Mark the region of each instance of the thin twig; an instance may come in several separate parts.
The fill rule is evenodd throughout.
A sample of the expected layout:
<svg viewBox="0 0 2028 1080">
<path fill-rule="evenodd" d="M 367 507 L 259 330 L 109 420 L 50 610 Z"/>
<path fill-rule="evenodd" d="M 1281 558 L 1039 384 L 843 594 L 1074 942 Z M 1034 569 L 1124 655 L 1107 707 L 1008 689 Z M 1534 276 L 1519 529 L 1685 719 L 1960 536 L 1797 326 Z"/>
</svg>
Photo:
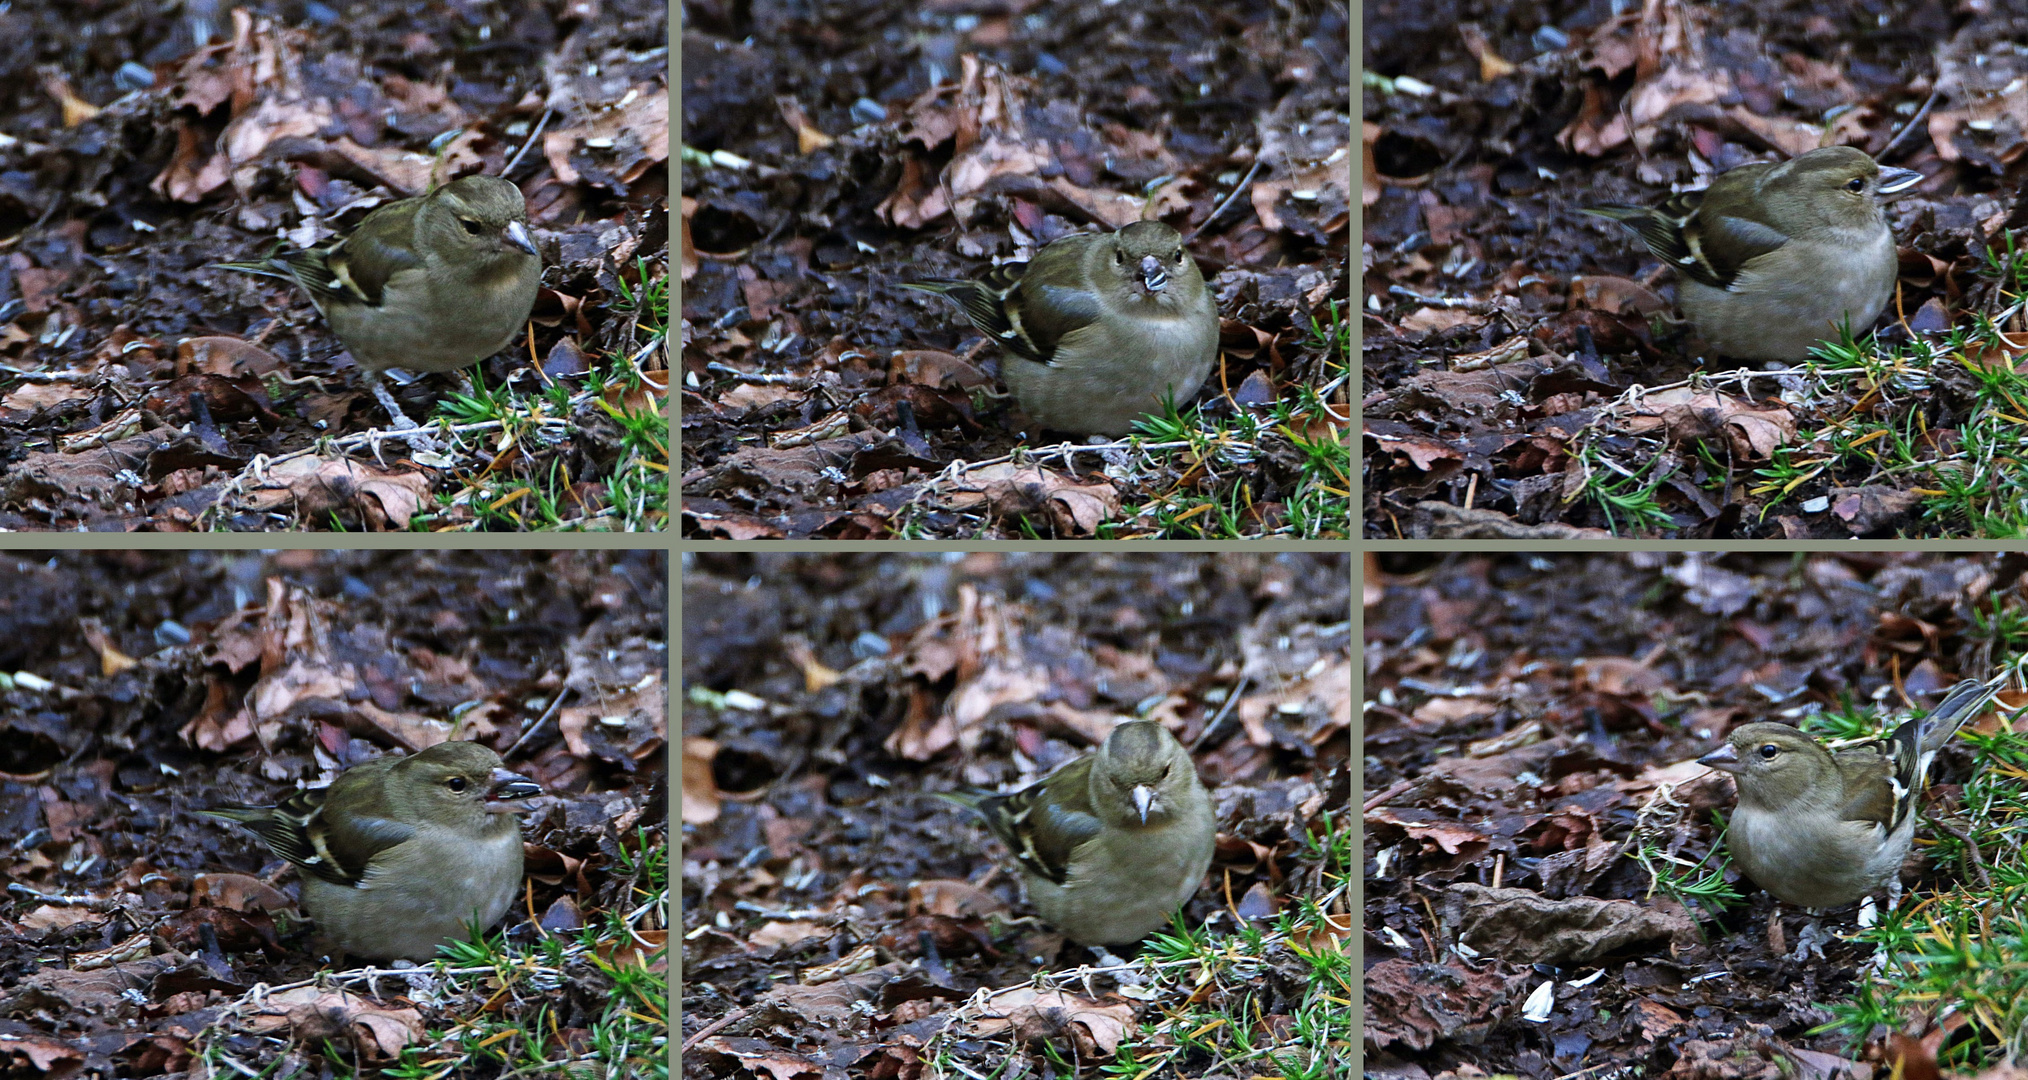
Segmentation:
<svg viewBox="0 0 2028 1080">
<path fill-rule="evenodd" d="M 517 166 L 537 138 L 539 138 L 553 114 L 553 109 L 547 107 L 535 128 L 527 139 L 503 168 L 501 174 L 503 178 Z"/>
<path fill-rule="evenodd" d="M 743 1018 L 747 1010 L 742 1007 L 735 1009 L 707 1025 L 684 1040 L 681 1050 L 686 1052 L 702 1039 Z"/>
<path fill-rule="evenodd" d="M 557 712 L 565 700 L 573 691 L 567 686 L 558 692 L 542 716 L 522 734 L 503 756 L 503 760 L 510 758 Z"/>
<path fill-rule="evenodd" d="M 1262 164 L 1257 155 L 1252 165 L 1236 187 L 1193 232 L 1183 241 L 1187 244 L 1195 240 L 1197 236 L 1223 213 L 1239 195 L 1243 191 L 1247 190 Z"/>
<path fill-rule="evenodd" d="M 1875 161 L 1882 161 L 1899 144 L 1902 139 L 1922 121 L 1940 95 L 1940 88 L 1933 88 L 1928 98 L 1920 108 L 1875 157 Z"/>
<path fill-rule="evenodd" d="M 1402 286 L 1392 284 L 1389 288 L 1389 294 L 1410 299 L 1425 305 L 1449 309 L 1460 309 L 1480 313 L 1491 312 L 1496 306 L 1490 301 L 1467 297 L 1461 298 L 1438 297 L 1421 294 Z"/>
<path fill-rule="evenodd" d="M 1212 719 L 1189 747 L 1189 751 L 1194 755 L 1199 748 L 1218 727 L 1248 687 L 1251 675 L 1242 673 L 1241 678 Z"/>
<path fill-rule="evenodd" d="M 1411 789 L 1417 781 L 1411 779 L 1397 782 L 1381 792 L 1370 796 L 1363 803 L 1363 812 L 1369 812 Z"/>
<path fill-rule="evenodd" d="M 1964 843 L 1971 856 L 1973 868 L 1982 888 L 1991 890 L 1992 882 L 1977 844 L 1969 835 L 1942 818 L 1931 818 L 1932 822 L 1940 829 L 1952 835 Z"/>
<path fill-rule="evenodd" d="M 0 373 L 11 375 L 25 382 L 44 383 L 84 382 L 105 377 L 104 373 L 99 371 L 76 372 L 78 371 L 46 372 L 25 370 L 0 363 Z"/>
<path fill-rule="evenodd" d="M 814 377 L 802 375 L 753 373 L 734 368 L 717 361 L 712 361 L 707 364 L 707 372 L 724 375 L 741 382 L 758 385 L 781 385 L 796 388 L 806 388 L 814 383 Z"/>
</svg>

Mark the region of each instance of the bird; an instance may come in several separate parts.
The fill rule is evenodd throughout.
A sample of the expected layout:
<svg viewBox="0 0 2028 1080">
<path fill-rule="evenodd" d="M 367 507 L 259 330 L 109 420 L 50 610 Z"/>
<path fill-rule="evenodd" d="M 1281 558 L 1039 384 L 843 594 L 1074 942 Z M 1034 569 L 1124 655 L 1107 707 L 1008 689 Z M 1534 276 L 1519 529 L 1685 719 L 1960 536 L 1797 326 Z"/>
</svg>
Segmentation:
<svg viewBox="0 0 2028 1080">
<path fill-rule="evenodd" d="M 1000 375 L 1026 413 L 1045 428 L 1085 435 L 1122 435 L 1143 416 L 1161 410 L 1168 398 L 1180 409 L 1193 399 L 1218 358 L 1219 312 L 1200 271 L 1176 229 L 1158 221 L 1138 221 L 1110 233 L 1081 233 L 1065 236 L 1041 248 L 1030 261 L 1002 263 L 973 280 L 927 279 L 903 284 L 903 288 L 942 295 L 956 301 L 971 325 L 1009 351 Z"/>
<path fill-rule="evenodd" d="M 226 804 L 197 814 L 245 826 L 302 874 L 302 905 L 321 931 L 346 951 L 376 960 L 427 960 L 445 942 L 464 939 L 470 921 L 488 929 L 506 914 L 522 878 L 522 837 L 516 815 L 523 801 L 543 791 L 533 780 L 505 769 L 498 753 L 476 742 L 449 740 L 406 756 L 385 756 L 346 770 L 329 787 L 297 791 L 272 807 Z"/>
<path fill-rule="evenodd" d="M 937 795 L 975 810 L 1015 857 L 1027 895 L 1037 912 L 1075 943 L 1097 946 L 1135 943 L 1160 926 L 1195 893 L 1212 860 L 1216 818 L 1189 753 L 1160 723 L 1130 721 L 1114 727 L 1097 751 L 1074 760 L 1037 783 L 1003 795 L 968 790 Z"/>
<path fill-rule="evenodd" d="M 1918 171 L 1879 165 L 1862 150 L 1845 145 L 1811 150 L 1782 163 L 1752 163 L 1721 173 L 1706 189 L 1672 195 L 1654 207 L 1602 203 L 1581 212 L 1615 221 L 1634 231 L 1649 251 L 1679 272 L 1678 303 L 1700 336 L 1721 354 L 1747 360 L 1802 360 L 1820 341 L 1835 340 L 1846 325 L 1856 337 L 1866 333 L 1892 296 L 1897 274 L 1896 245 L 1878 199 L 1903 192 L 1924 178 Z"/>
<path fill-rule="evenodd" d="M 365 373 L 369 387 L 398 430 L 412 430 L 420 426 L 404 414 L 380 379 L 382 371 L 397 367 L 416 372 L 449 372 L 471 366 L 501 350 L 528 321 L 543 271 L 540 252 L 527 227 L 527 205 L 519 188 L 504 178 L 476 175 L 453 180 L 424 194 L 377 206 L 350 231 L 312 248 L 290 250 L 259 261 L 214 263 L 217 268 L 293 282 L 300 286 Z"/>
<path fill-rule="evenodd" d="M 1968 680 L 1956 684 L 1926 717 L 1902 722 L 1889 737 L 1832 751 L 1793 727 L 1773 722 L 1748 723 L 1732 731 L 1720 748 L 1698 759 L 1699 763 L 1735 776 L 1739 801 L 1728 825 L 1725 840 L 1735 863 L 1756 884 L 1780 900 L 1816 911 L 1842 906 L 1885 887 L 1898 904 L 1901 866 L 1913 840 L 1917 803 L 1935 755 L 1966 721 L 1981 712 L 2001 684 Z"/>
</svg>

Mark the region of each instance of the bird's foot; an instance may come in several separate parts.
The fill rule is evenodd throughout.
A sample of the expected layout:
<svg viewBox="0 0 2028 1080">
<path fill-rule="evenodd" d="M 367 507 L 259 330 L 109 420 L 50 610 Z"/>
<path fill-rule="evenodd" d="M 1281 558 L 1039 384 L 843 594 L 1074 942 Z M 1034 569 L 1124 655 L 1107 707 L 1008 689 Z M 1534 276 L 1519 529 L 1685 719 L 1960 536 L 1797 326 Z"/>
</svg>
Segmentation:
<svg viewBox="0 0 2028 1080">
<path fill-rule="evenodd" d="M 1127 962 L 1111 952 L 1103 945 L 1091 945 L 1086 947 L 1098 958 L 1098 966 L 1102 968 L 1122 968 L 1127 966 Z"/>
<path fill-rule="evenodd" d="M 1813 956 L 1818 959 L 1825 959 L 1823 944 L 1832 939 L 1831 934 L 1824 930 L 1819 919 L 1812 917 L 1799 934 L 1797 946 L 1790 958 L 1802 962 Z"/>
<path fill-rule="evenodd" d="M 393 431 L 385 434 L 400 438 L 408 444 L 412 452 L 442 455 L 444 448 L 436 439 L 426 433 L 421 425 L 405 414 L 390 393 L 378 378 L 371 381 L 372 392 L 389 415 Z M 374 442 L 376 460 L 379 458 L 379 442 L 377 437 Z"/>
</svg>

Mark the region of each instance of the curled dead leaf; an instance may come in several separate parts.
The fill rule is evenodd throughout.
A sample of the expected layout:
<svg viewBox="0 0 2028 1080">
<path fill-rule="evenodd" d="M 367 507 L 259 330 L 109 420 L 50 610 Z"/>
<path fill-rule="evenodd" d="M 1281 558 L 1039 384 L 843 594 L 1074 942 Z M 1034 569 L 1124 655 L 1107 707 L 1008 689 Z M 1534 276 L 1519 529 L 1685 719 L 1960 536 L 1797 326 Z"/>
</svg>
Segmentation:
<svg viewBox="0 0 2028 1080">
<path fill-rule="evenodd" d="M 1082 484 L 1072 477 L 1037 466 L 1008 462 L 969 471 L 941 501 L 946 509 L 985 511 L 995 518 L 1025 517 L 1039 513 L 1046 515 L 1055 537 L 1087 537 L 1095 534 L 1097 526 L 1117 514 L 1120 504 L 1117 489 L 1108 482 Z"/>
<path fill-rule="evenodd" d="M 255 1006 L 256 1010 L 247 1020 L 248 1030 L 261 1035 L 286 1029 L 292 1037 L 317 1046 L 328 1040 L 369 1060 L 390 1060 L 424 1036 L 420 1012 L 412 1008 L 390 1009 L 370 999 L 341 990 L 328 990 L 318 987 L 302 987 L 266 997 Z"/>
<path fill-rule="evenodd" d="M 971 1033 L 986 1038 L 1011 1030 L 1022 1042 L 1070 1042 L 1082 1060 L 1113 1056 L 1128 1024 L 1133 1021 L 1132 1005 L 1123 1001 L 1107 1003 L 1059 991 L 1040 991 L 1029 985 L 992 994 L 980 1007 L 981 1017 L 968 1025 Z"/>
<path fill-rule="evenodd" d="M 1625 422 L 1628 431 L 1637 435 L 1662 431 L 1672 444 L 1722 435 L 1730 441 L 1733 453 L 1743 459 L 1764 460 L 1795 437 L 1798 428 L 1793 414 L 1782 404 L 1762 407 L 1744 399 L 1690 387 L 1680 387 L 1646 395 L 1638 403 L 1637 412 Z"/>
</svg>

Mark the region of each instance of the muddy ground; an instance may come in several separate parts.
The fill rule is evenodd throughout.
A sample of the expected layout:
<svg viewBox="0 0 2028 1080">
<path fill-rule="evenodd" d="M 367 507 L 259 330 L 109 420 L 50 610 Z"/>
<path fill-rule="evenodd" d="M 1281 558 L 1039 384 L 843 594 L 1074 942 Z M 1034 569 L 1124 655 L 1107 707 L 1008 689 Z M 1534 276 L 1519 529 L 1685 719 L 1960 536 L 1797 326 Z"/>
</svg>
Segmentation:
<svg viewBox="0 0 2028 1080">
<path fill-rule="evenodd" d="M 1986 269 L 1984 252 L 2005 246 L 2026 220 L 2014 197 L 2023 180 L 2022 95 L 2010 55 L 2024 28 L 2018 6 L 1921 0 L 1652 3 L 1367 0 L 1365 8 L 1363 319 L 1365 530 L 1370 537 L 1633 535 L 1782 538 L 1967 534 L 1980 526 L 1925 502 L 1950 484 L 1977 379 L 1959 358 L 1920 371 L 1903 364 L 1820 387 L 1806 376 L 1740 378 L 1759 367 L 1721 358 L 1700 367 L 1682 326 L 1669 320 L 1674 278 L 1619 225 L 1578 213 L 1597 202 L 1649 203 L 1749 160 L 1779 159 L 1829 142 L 1855 145 L 1929 178 L 1887 209 L 1903 252 L 1900 292 L 1880 323 L 1883 344 L 1935 338 L 2016 306 Z M 1899 468 L 1868 437 L 1849 449 L 1832 440 L 1874 422 L 1914 444 Z M 1632 521 L 1599 493 L 1650 488 L 1657 517 Z M 1760 474 L 1780 452 L 1802 481 Z M 2011 340 L 1980 363 L 2017 360 Z"/>
<path fill-rule="evenodd" d="M 1299 454 L 1286 431 L 1264 430 L 1251 447 L 1229 447 L 1209 460 L 1115 450 L 1041 459 L 1042 473 L 1021 478 L 1005 460 L 1011 450 L 1058 444 L 1065 436 L 1023 435 L 1009 399 L 991 393 L 1000 356 L 940 298 L 899 289 L 905 280 L 965 276 L 1078 228 L 1114 228 L 1149 212 L 1181 229 L 1220 303 L 1225 358 L 1199 399 L 1213 417 L 1300 405 L 1305 387 L 1338 405 L 1297 409 L 1294 434 L 1338 441 L 1347 411 L 1346 358 L 1315 331 L 1345 311 L 1349 202 L 1348 21 L 1342 5 L 1314 0 L 1108 4 L 1100 0 L 978 8 L 865 0 L 807 7 L 697 0 L 684 5 L 684 385 L 681 405 L 686 534 L 717 537 L 1091 534 L 1098 523 L 1145 533 L 1165 526 L 1135 519 L 1133 508 L 1178 491 L 1246 504 L 1237 534 L 1275 532 L 1297 484 Z M 1049 508 L 1058 499 L 1091 504 L 1075 514 Z M 986 470 L 969 478 L 945 470 L 960 463 Z M 1219 211 L 1257 163 L 1250 188 Z"/>
<path fill-rule="evenodd" d="M 1206 888 L 1187 906 L 1187 920 L 1222 936 L 1234 930 L 1233 902 L 1257 920 L 1319 882 L 1317 863 L 1298 853 L 1298 839 L 1330 818 L 1349 825 L 1349 561 L 1333 555 L 1051 555 L 976 553 L 957 557 L 686 555 L 684 578 L 684 1068 L 686 1077 L 729 1077 L 766 1067 L 783 1076 L 841 1069 L 863 1075 L 915 1075 L 940 1052 L 986 1076 L 1005 1066 L 1050 1076 L 1073 1051 L 1075 1021 L 1025 1047 L 1010 1047 L 1005 1033 L 987 1034 L 966 1001 L 979 988 L 1007 988 L 1092 960 L 1092 953 L 1031 918 L 1016 880 L 993 861 L 1004 853 L 975 818 L 926 792 L 1026 782 L 1085 752 L 1121 712 L 1167 720 L 1193 753 L 1219 813 L 1219 850 Z M 1094 1011 L 1116 1010 L 1148 1029 L 1166 1026 L 1195 988 L 1210 1008 L 1226 1006 L 1250 990 L 1216 980 L 1130 1002 L 1101 976 L 1063 987 Z M 1279 1045 L 1302 980 L 1290 978 L 1285 948 L 1253 985 L 1260 1011 L 1238 1022 L 1263 1045 Z M 1156 1076 L 1203 1076 L 1213 1060 L 1189 1051 Z M 1214 728 L 1223 698 L 1239 696 Z"/>
<path fill-rule="evenodd" d="M 605 486 L 631 453 L 604 407 L 660 409 L 663 361 L 625 297 L 667 277 L 667 6 L 658 0 L 610 0 L 566 6 L 514 0 L 484 4 L 15 3 L 0 15 L 0 146 L 0 528 L 79 530 L 287 529 L 528 527 L 493 506 L 531 478 L 559 489 L 560 517 L 593 528 L 613 498 Z M 506 176 L 522 188 L 546 266 L 533 331 L 477 370 L 487 388 L 553 394 L 558 401 L 461 426 L 458 445 L 420 459 L 395 442 L 377 448 L 363 435 L 390 422 L 320 317 L 294 288 L 208 267 L 215 261 L 261 259 L 281 237 L 302 246 L 353 224 L 373 205 L 473 171 Z M 461 383 L 439 374 L 396 392 L 410 416 L 422 419 Z M 586 392 L 588 367 L 617 373 L 605 393 Z"/>
<path fill-rule="evenodd" d="M 1821 959 L 1792 957 L 1806 916 L 1785 906 L 1779 949 L 1767 932 L 1773 899 L 1729 868 L 1728 877 L 1746 899 L 1720 916 L 1690 912 L 1653 883 L 1635 856 L 1642 845 L 1694 864 L 1712 851 L 1712 810 L 1731 810 L 1731 785 L 1696 763 L 1732 725 L 1859 703 L 1931 705 L 1958 677 L 1987 677 L 2003 662 L 1979 617 L 2019 606 L 2025 563 L 2017 556 L 1654 554 L 1607 556 L 1380 556 L 1368 564 L 1365 627 L 1365 1032 L 1368 1075 L 1398 1080 L 1508 1073 L 1544 1079 L 1578 1073 L 1704 1078 L 1873 1075 L 1880 1046 L 1811 1031 L 1860 988 L 1872 947 L 1836 939 Z M 1931 779 L 1932 814 L 1965 781 L 1970 754 L 1960 740 L 1943 750 Z M 1904 874 L 1916 893 L 1982 873 L 1955 862 Z M 1522 1019 L 1524 1002 L 1547 980 L 1557 983 L 1543 1023 Z M 1850 934 L 1857 905 L 1828 912 L 1825 928 Z"/>
<path fill-rule="evenodd" d="M 177 1077 L 196 1067 L 227 1069 L 221 1054 L 269 1075 L 330 1075 L 335 1063 L 371 1076 L 402 1052 L 456 1061 L 461 1047 L 435 1033 L 479 1017 L 557 1028 L 551 1052 L 583 1053 L 591 1023 L 605 1021 L 613 979 L 601 963 L 633 964 L 635 952 L 572 957 L 542 994 L 514 979 L 478 995 L 386 981 L 319 1021 L 325 1000 L 262 1009 L 255 986 L 303 994 L 324 964 L 293 900 L 297 879 L 249 833 L 191 813 L 226 801 L 260 805 L 390 749 L 420 748 L 452 734 L 491 745 L 554 796 L 546 809 L 524 816 L 529 891 L 509 910 L 506 933 L 521 948 L 637 907 L 639 847 L 661 848 L 666 818 L 666 557 L 647 552 L 499 553 L 340 552 L 10 555 L 0 559 L 0 811 L 7 895 L 0 909 L 0 1063 L 7 1076 Z M 529 1050 L 527 1038 L 495 1045 L 501 1063 Z M 455 1076 L 499 1076 L 503 1067 L 459 1065 Z M 647 941 L 661 934 L 657 914 L 637 924 Z"/>
</svg>

